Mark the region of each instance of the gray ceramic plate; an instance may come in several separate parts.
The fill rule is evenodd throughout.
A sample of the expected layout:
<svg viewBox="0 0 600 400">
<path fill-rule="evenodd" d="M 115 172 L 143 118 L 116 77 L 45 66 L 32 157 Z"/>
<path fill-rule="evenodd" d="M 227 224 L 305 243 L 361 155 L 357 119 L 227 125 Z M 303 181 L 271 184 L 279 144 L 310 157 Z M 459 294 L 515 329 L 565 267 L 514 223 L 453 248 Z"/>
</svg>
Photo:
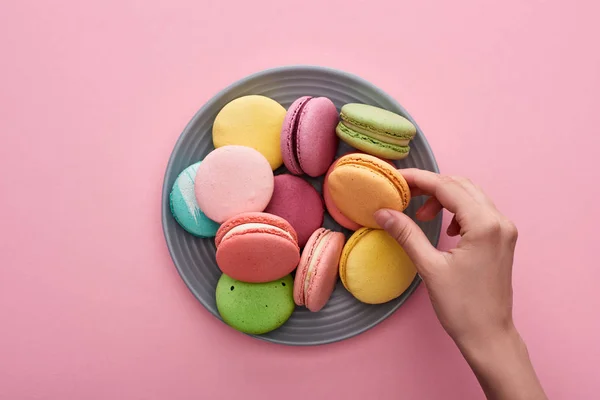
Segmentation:
<svg viewBox="0 0 600 400">
<path fill-rule="evenodd" d="M 164 180 L 162 195 L 162 217 L 163 229 L 169 250 L 177 270 L 195 297 L 216 317 L 220 318 L 216 308 L 214 290 L 221 273 L 215 262 L 215 248 L 213 239 L 198 239 L 185 232 L 172 217 L 169 207 L 169 194 L 176 177 L 184 168 L 204 158 L 213 148 L 211 132 L 214 119 L 221 108 L 230 101 L 241 96 L 252 94 L 265 95 L 279 102 L 286 108 L 297 98 L 306 95 L 329 97 L 338 108 L 347 103 L 356 102 L 374 105 L 399 113 L 414 122 L 405 109 L 386 93 L 363 79 L 347 73 L 327 68 L 308 66 L 291 66 L 267 70 L 247 77 L 222 90 L 200 109 L 186 127 L 176 144 L 169 161 Z M 315 345 L 339 341 L 359 334 L 381 322 L 399 308 L 421 282 L 418 276 L 405 293 L 393 301 L 379 305 L 369 305 L 358 302 L 338 283 L 331 299 L 324 309 L 317 313 L 308 312 L 305 308 L 298 307 L 286 324 L 274 331 L 256 338 L 278 343 L 293 345 Z M 414 167 L 438 172 L 433 154 L 421 130 L 417 127 L 418 134 L 411 144 L 411 150 L 408 158 L 397 163 L 399 168 Z M 437 245 L 441 227 L 441 216 L 430 223 L 419 223 L 433 244 Z M 406 213 L 412 217 L 423 202 L 423 198 L 414 198 Z M 349 234 L 326 215 L 325 226 Z M 340 144 L 338 155 L 351 150 L 344 144 Z M 311 183 L 320 189 L 322 179 L 310 179 Z M 286 172 L 283 168 L 275 173 Z"/>
</svg>

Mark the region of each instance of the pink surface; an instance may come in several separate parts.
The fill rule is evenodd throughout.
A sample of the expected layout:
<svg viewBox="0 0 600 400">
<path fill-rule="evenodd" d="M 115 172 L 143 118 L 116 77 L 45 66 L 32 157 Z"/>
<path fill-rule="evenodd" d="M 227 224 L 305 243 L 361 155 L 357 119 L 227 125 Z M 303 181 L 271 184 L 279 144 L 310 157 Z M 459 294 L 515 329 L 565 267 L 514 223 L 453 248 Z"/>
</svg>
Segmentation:
<svg viewBox="0 0 600 400">
<path fill-rule="evenodd" d="M 322 228 L 312 234 L 308 242 L 306 247 L 303 251 L 296 273 L 294 281 L 294 300 L 297 305 L 305 305 L 311 312 L 317 312 L 325 306 L 332 294 L 338 277 L 338 268 L 340 256 L 345 242 L 345 238 L 343 234 L 339 232 L 333 232 L 326 229 Z M 311 275 L 308 279 L 308 287 L 305 291 L 305 287 L 307 280 L 307 273 L 313 263 Z"/>
<path fill-rule="evenodd" d="M 324 213 L 324 205 L 320 195 L 313 186 L 302 178 L 288 174 L 283 174 L 275 177 L 275 181 L 273 195 L 264 212 L 280 216 L 289 222 L 295 230 L 298 236 L 298 240 L 300 247 L 304 246 L 312 233 L 323 225 Z"/>
<path fill-rule="evenodd" d="M 203 212 L 212 220 L 221 223 L 238 214 L 248 212 L 262 212 L 270 201 L 274 187 L 274 177 L 269 162 L 261 153 L 249 147 L 230 145 L 213 150 L 206 156 L 198 168 L 194 187 L 198 204 Z"/>
<path fill-rule="evenodd" d="M 233 2 L 107 0 L 93 3 L 70 0 L 49 1 L 4 1 L 0 15 L 0 179 L 2 190 L 0 200 L 0 399 L 265 399 L 284 393 L 288 399 L 367 399 L 482 399 L 478 383 L 436 320 L 423 287 L 390 319 L 361 336 L 322 348 L 294 348 L 268 344 L 239 334 L 212 317 L 187 290 L 169 258 L 160 223 L 161 186 L 166 164 L 176 139 L 196 110 L 218 90 L 247 74 L 276 65 L 302 63 L 326 65 L 351 71 L 382 87 L 406 106 L 425 132 L 444 172 L 467 175 L 489 192 L 498 207 L 517 222 L 520 232 L 514 269 L 515 317 L 546 390 L 552 399 L 596 399 L 599 395 L 600 338 L 597 233 L 600 218 L 598 176 L 600 69 L 598 3 L 590 0 L 420 1 L 370 1 L 367 7 L 349 7 L 347 2 L 306 0 L 290 14 L 290 3 L 271 1 Z M 361 20 L 369 29 L 348 29 L 348 21 Z M 303 21 L 303 29 L 290 29 L 292 21 Z M 452 245 L 444 238 L 441 248 Z"/>
</svg>

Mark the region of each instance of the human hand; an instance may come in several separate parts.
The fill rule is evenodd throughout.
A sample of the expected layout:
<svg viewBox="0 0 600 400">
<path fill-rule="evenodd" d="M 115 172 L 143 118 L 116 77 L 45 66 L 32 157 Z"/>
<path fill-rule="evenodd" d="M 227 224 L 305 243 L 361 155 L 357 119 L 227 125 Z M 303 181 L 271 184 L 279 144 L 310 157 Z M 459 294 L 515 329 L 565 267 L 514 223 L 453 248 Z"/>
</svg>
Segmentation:
<svg viewBox="0 0 600 400">
<path fill-rule="evenodd" d="M 498 211 L 491 200 L 480 189 L 467 179 L 441 175 L 417 169 L 406 169 L 400 171 L 407 181 L 411 189 L 412 196 L 426 195 L 431 196 L 417 212 L 417 219 L 424 221 L 432 220 L 444 207 L 455 215 L 446 232 L 451 236 L 462 235 L 457 247 L 446 252 L 440 251 L 433 247 L 423 232 L 411 218 L 402 213 L 390 210 L 381 210 L 376 213 L 377 222 L 399 242 L 413 261 L 428 290 L 433 305 L 441 323 L 450 336 L 459 344 L 469 341 L 482 341 L 506 332 L 513 328 L 512 309 L 512 265 L 517 236 L 516 226 Z"/>
<path fill-rule="evenodd" d="M 433 247 L 423 232 L 411 218 L 400 212 L 391 210 L 380 210 L 374 214 L 378 224 L 397 240 L 413 261 L 426 286 L 436 313 L 443 327 L 454 340 L 477 377 L 488 399 L 510 400 L 531 399 L 547 399 L 537 378 L 524 343 L 514 326 L 512 312 L 512 269 L 514 252 L 518 234 L 515 225 L 498 211 L 494 204 L 481 189 L 465 178 L 445 176 L 417 169 L 406 169 L 400 171 L 410 185 L 412 196 L 426 195 L 431 196 L 417 212 L 417 219 L 424 221 L 432 220 L 444 208 L 455 214 L 446 232 L 451 236 L 461 235 L 456 248 L 446 251 L 440 251 Z"/>
</svg>

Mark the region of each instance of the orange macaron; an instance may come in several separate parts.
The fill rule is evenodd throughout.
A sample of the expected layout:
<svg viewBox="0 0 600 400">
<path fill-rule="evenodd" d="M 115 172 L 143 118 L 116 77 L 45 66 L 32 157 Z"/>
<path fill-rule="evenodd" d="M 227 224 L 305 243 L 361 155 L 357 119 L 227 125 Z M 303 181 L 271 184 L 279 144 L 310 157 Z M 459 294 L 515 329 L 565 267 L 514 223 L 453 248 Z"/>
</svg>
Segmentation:
<svg viewBox="0 0 600 400">
<path fill-rule="evenodd" d="M 332 199 L 336 206 L 342 214 L 360 226 L 379 229 L 381 228 L 374 219 L 374 213 L 378 210 L 383 208 L 403 211 L 408 207 L 411 197 L 410 189 L 406 181 L 399 171 L 385 161 L 373 156 L 365 154 L 349 154 L 340 158 L 327 178 L 327 185 Z"/>
</svg>

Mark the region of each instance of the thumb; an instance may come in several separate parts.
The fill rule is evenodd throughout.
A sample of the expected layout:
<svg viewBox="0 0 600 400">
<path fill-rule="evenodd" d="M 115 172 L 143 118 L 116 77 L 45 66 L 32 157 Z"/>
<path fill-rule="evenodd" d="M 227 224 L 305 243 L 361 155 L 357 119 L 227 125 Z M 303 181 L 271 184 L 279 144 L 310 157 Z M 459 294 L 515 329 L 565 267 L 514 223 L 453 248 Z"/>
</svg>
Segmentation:
<svg viewBox="0 0 600 400">
<path fill-rule="evenodd" d="M 373 215 L 377 223 L 400 244 L 414 264 L 421 275 L 434 265 L 438 263 L 442 255 L 430 242 L 419 226 L 409 217 L 403 213 L 398 211 L 386 209 L 380 209 Z"/>
</svg>

